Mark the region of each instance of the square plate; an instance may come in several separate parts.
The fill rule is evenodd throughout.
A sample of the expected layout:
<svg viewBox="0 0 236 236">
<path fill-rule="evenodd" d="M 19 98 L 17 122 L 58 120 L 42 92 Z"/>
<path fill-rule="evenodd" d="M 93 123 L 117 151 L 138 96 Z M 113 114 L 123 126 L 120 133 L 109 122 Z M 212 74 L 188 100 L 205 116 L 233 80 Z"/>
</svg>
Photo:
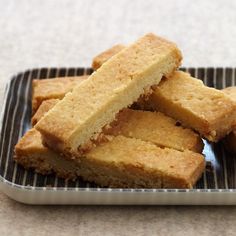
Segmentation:
<svg viewBox="0 0 236 236">
<path fill-rule="evenodd" d="M 33 79 L 42 79 L 69 76 L 74 76 L 93 73 L 91 68 L 42 68 L 25 71 L 14 76 L 7 85 L 5 94 L 5 98 L 2 112 L 0 142 L 1 149 L 0 158 L 0 187 L 8 196 L 18 201 L 31 204 L 236 204 L 236 157 L 225 150 L 221 142 L 215 144 L 211 144 L 205 141 L 204 153 L 206 157 L 207 165 L 206 169 L 201 179 L 199 180 L 194 189 L 125 189 L 101 188 L 93 183 L 85 182 L 79 178 L 76 182 L 62 180 L 52 175 L 45 176 L 38 174 L 31 170 L 26 170 L 14 162 L 13 157 L 14 146 L 20 138 L 31 126 L 31 84 Z M 219 89 L 226 87 L 235 85 L 235 80 L 236 68 L 181 68 L 181 70 L 189 72 L 193 76 L 202 80 L 207 86 Z"/>
</svg>

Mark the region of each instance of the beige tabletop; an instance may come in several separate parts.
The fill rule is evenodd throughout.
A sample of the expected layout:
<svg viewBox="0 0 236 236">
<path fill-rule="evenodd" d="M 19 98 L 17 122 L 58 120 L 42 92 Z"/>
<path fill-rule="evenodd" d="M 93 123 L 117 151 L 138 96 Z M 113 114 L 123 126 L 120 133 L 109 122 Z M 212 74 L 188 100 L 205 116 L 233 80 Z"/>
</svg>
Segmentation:
<svg viewBox="0 0 236 236">
<path fill-rule="evenodd" d="M 42 0 L 38 1 L 22 0 L 0 0 L 0 110 L 3 99 L 3 92 L 6 83 L 13 74 L 29 68 L 47 66 L 89 66 L 94 55 L 116 43 L 128 43 L 148 32 L 153 32 L 175 41 L 182 50 L 184 57 L 183 66 L 236 66 L 236 13 L 235 15 L 236 1 L 210 1 L 202 0 L 196 1 L 180 0 L 167 0 L 159 1 L 141 0 L 133 1 L 129 0 L 109 1 L 102 0 L 96 1 L 88 0 L 68 1 L 58 0 Z M 222 207 L 152 206 L 28 206 L 12 201 L 0 192 L 0 235 L 132 235 L 236 235 L 236 207 Z"/>
</svg>

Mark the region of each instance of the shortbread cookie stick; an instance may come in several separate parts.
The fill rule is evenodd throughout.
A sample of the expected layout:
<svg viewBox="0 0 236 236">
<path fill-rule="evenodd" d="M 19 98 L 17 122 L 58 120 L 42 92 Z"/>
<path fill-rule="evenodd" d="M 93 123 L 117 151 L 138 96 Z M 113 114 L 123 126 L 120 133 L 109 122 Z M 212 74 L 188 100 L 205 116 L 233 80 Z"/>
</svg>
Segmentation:
<svg viewBox="0 0 236 236">
<path fill-rule="evenodd" d="M 136 101 L 143 92 L 151 86 L 160 82 L 162 76 L 170 74 L 179 66 L 182 56 L 176 45 L 153 34 L 148 34 L 114 56 L 104 64 L 86 80 L 79 85 L 75 87 L 71 93 L 67 93 L 65 97 L 50 110 L 39 122 L 35 127 L 41 132 L 43 138 L 47 145 L 57 151 L 66 154 L 78 155 L 78 149 L 87 144 L 92 138 L 96 139 L 96 135 L 100 132 L 104 126 L 114 120 L 116 113 Z"/>
<path fill-rule="evenodd" d="M 60 177 L 69 179 L 73 179 L 80 175 L 85 181 L 93 181 L 101 186 L 139 188 L 191 188 L 201 176 L 205 166 L 205 161 L 202 155 L 189 151 L 180 152 L 176 150 L 165 148 L 160 148 L 150 143 L 135 139 L 121 136 L 114 137 L 108 142 L 102 145 L 95 147 L 88 153 L 79 159 L 71 159 L 69 160 L 45 147 L 42 143 L 41 137 L 39 132 L 33 128 L 24 135 L 15 148 L 15 160 L 26 168 L 34 168 L 38 173 L 46 174 L 54 172 Z"/>
<path fill-rule="evenodd" d="M 104 129 L 104 133 L 117 136 L 118 135 L 122 135 L 128 137 L 135 138 L 150 142 L 155 144 L 160 147 L 166 147 L 171 148 L 182 151 L 189 150 L 201 153 L 203 149 L 203 144 L 202 140 L 199 135 L 192 130 L 181 126 L 173 119 L 167 116 L 160 112 L 155 112 L 127 109 L 125 109 L 117 115 L 117 119 L 110 124 L 110 128 Z"/>
<path fill-rule="evenodd" d="M 216 142 L 232 131 L 236 121 L 236 103 L 233 101 L 221 91 L 206 86 L 199 80 L 190 76 L 188 73 L 177 71 L 173 75 L 163 79 L 159 85 L 155 87 L 154 91 L 150 97 L 150 100 L 146 103 L 154 109 L 160 111 L 169 116 L 179 121 L 186 126 L 194 129 L 200 133 L 204 137 L 210 141 Z"/>
</svg>

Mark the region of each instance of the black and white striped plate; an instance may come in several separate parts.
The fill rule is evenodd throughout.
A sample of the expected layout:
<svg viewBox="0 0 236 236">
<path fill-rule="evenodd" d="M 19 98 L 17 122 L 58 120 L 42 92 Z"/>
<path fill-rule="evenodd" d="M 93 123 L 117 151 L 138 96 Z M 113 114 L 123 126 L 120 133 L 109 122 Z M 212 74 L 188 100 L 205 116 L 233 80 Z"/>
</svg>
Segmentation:
<svg viewBox="0 0 236 236">
<path fill-rule="evenodd" d="M 5 97 L 2 114 L 2 126 L 0 138 L 0 175 L 1 181 L 0 185 L 2 189 L 6 194 L 15 199 L 22 202 L 36 204 L 236 204 L 236 157 L 226 151 L 221 143 L 213 144 L 205 143 L 204 153 L 207 161 L 207 167 L 202 177 L 193 190 L 186 189 L 121 189 L 101 188 L 93 183 L 84 182 L 80 178 L 76 182 L 68 181 L 58 178 L 53 175 L 45 176 L 38 174 L 31 170 L 25 170 L 14 162 L 13 157 L 14 146 L 23 134 L 30 128 L 31 110 L 31 83 L 33 79 L 40 79 L 89 74 L 93 73 L 91 68 L 42 68 L 30 70 L 15 75 L 9 82 L 6 88 Z M 187 71 L 192 75 L 202 80 L 208 86 L 220 89 L 236 84 L 236 68 L 182 68 L 182 70 Z"/>
</svg>

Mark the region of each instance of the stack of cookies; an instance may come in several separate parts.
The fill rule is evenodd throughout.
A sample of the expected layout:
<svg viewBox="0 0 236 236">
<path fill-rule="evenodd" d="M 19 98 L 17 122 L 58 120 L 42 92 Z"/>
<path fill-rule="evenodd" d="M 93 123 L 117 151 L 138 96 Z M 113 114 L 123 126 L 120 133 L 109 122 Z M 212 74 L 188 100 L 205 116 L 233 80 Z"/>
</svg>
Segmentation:
<svg viewBox="0 0 236 236">
<path fill-rule="evenodd" d="M 38 80 L 33 80 L 32 111 L 32 128 L 19 141 L 15 148 L 15 160 L 26 168 L 32 168 L 39 173 L 44 174 L 55 173 L 59 177 L 74 180 L 78 177 L 82 177 L 85 181 L 92 181 L 100 186 L 124 188 L 192 188 L 205 170 L 205 160 L 202 154 L 204 138 L 212 142 L 217 142 L 228 134 L 233 131 L 236 119 L 236 103 L 224 92 L 204 86 L 201 81 L 191 77 L 186 73 L 178 71 L 182 58 L 181 52 L 174 43 L 152 34 L 147 34 L 129 46 L 117 45 L 95 57 L 92 64 L 94 71 L 90 76 L 84 76 Z"/>
</svg>

